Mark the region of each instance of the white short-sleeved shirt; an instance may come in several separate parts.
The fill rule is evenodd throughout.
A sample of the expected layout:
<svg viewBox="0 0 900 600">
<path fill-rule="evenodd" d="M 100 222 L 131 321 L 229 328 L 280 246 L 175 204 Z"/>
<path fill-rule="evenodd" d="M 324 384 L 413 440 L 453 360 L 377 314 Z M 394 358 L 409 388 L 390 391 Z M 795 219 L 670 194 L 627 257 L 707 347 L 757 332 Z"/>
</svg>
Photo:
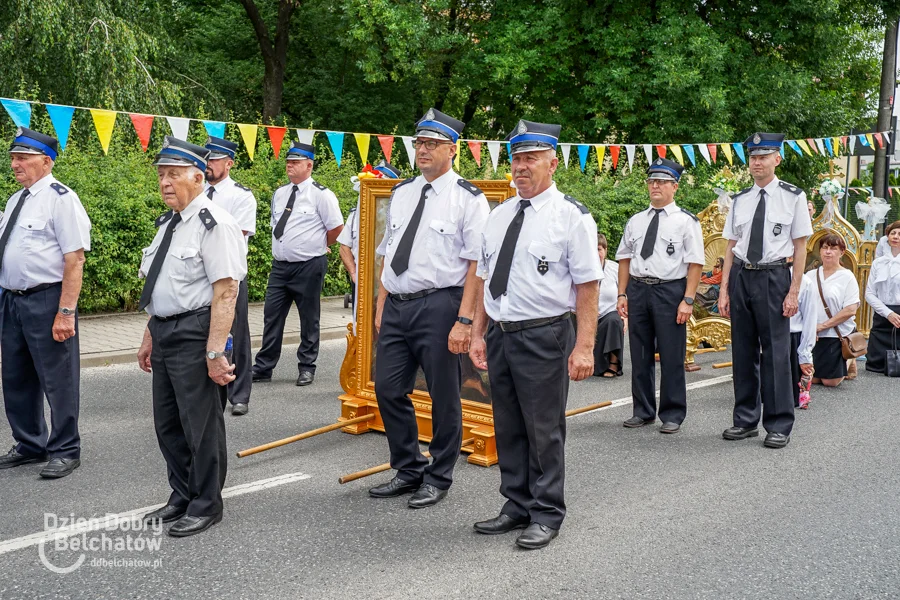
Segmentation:
<svg viewBox="0 0 900 600">
<path fill-rule="evenodd" d="M 602 317 L 612 312 L 616 311 L 618 296 L 618 263 L 614 261 L 607 259 L 603 267 L 604 276 L 600 281 L 599 297 L 598 306 L 599 317 Z"/>
<path fill-rule="evenodd" d="M 309 178 L 296 185 L 290 183 L 277 189 L 273 195 L 271 224 L 272 230 L 272 250 L 274 258 L 279 261 L 296 262 L 307 261 L 325 254 L 327 250 L 327 232 L 332 230 L 343 224 L 344 220 L 335 194 L 327 188 Z M 294 187 L 297 188 L 294 205 L 280 240 L 275 239 L 274 231 L 286 207 Z"/>
<path fill-rule="evenodd" d="M 799 308 L 797 313 L 790 318 L 790 333 L 801 333 L 798 349 L 799 364 L 813 364 L 812 353 L 816 340 L 816 327 L 818 323 L 818 306 L 821 302 L 816 302 L 817 298 L 812 295 L 816 293 L 807 277 L 802 277 L 798 296 Z"/>
<path fill-rule="evenodd" d="M 76 193 L 56 180 L 51 173 L 31 186 L 7 243 L 0 271 L 0 287 L 12 290 L 26 290 L 42 284 L 62 282 L 64 273 L 64 255 L 82 249 L 89 252 L 91 223 Z M 5 230 L 24 189 L 12 195 L 6 206 L 5 215 L 0 220 L 0 238 Z"/>
<path fill-rule="evenodd" d="M 413 293 L 427 289 L 437 289 L 464 286 L 470 261 L 477 261 L 481 254 L 481 235 L 490 210 L 484 193 L 451 170 L 430 182 L 431 189 L 426 192 L 426 202 L 412 247 L 407 270 L 399 276 L 395 274 L 391 266 L 396 251 L 417 206 L 424 187 L 428 182 L 421 176 L 403 181 L 394 187 L 388 210 L 386 231 L 376 253 L 385 257 L 381 283 L 389 293 Z"/>
<path fill-rule="evenodd" d="M 576 285 L 601 280 L 605 277 L 597 252 L 597 228 L 592 216 L 582 204 L 569 199 L 552 184 L 549 189 L 530 199 L 531 205 L 525 209 L 524 221 L 514 251 L 506 293 L 494 299 L 489 289 L 501 246 L 511 222 L 519 210 L 520 196 L 509 199 L 491 212 L 484 230 L 482 258 L 479 263 L 479 274 L 485 280 L 484 301 L 486 312 L 495 321 L 519 321 L 558 316 L 576 308 Z M 544 261 L 547 267 L 543 275 L 539 269 Z"/>
<path fill-rule="evenodd" d="M 229 176 L 213 186 L 207 182 L 205 186 L 205 193 L 208 197 L 210 188 L 214 188 L 212 199 L 213 203 L 223 208 L 235 219 L 242 231 L 246 231 L 245 240 L 245 252 L 247 248 L 247 241 L 256 233 L 257 201 L 251 190 L 237 183 Z"/>
<path fill-rule="evenodd" d="M 882 236 L 878 242 L 875 252 L 875 259 L 879 258 L 884 255 L 890 254 L 890 248 L 887 236 Z"/>
<path fill-rule="evenodd" d="M 697 217 L 685 211 L 672 202 L 665 206 L 659 214 L 659 224 L 653 254 L 646 259 L 641 257 L 644 239 L 655 213 L 652 207 L 642 211 L 631 217 L 626 225 L 616 256 L 617 260 L 630 259 L 629 274 L 634 277 L 650 277 L 665 280 L 675 280 L 685 278 L 690 264 L 704 264 L 705 258 L 702 231 Z"/>
<path fill-rule="evenodd" d="M 792 257 L 794 253 L 793 240 L 812 235 L 812 226 L 808 211 L 806 195 L 801 189 L 783 182 L 776 177 L 763 189 L 756 185 L 735 195 L 731 209 L 728 213 L 723 231 L 723 238 L 737 242 L 733 250 L 734 256 L 743 261 L 747 261 L 752 224 L 762 189 L 766 191 L 766 215 L 763 242 L 762 264 L 777 262 L 782 259 Z"/>
<path fill-rule="evenodd" d="M 826 279 L 823 272 L 823 267 L 818 268 L 803 275 L 810 281 L 812 294 L 817 310 L 817 324 L 821 324 L 829 319 L 822 302 L 817 283 L 817 272 L 821 278 L 823 292 L 833 317 L 843 309 L 853 304 L 859 304 L 860 300 L 859 285 L 853 273 L 849 269 L 841 268 Z M 841 335 L 848 336 L 855 328 L 855 315 L 839 326 Z M 819 338 L 838 338 L 837 331 L 832 327 L 818 333 Z"/>
<path fill-rule="evenodd" d="M 865 296 L 866 300 L 879 315 L 886 318 L 893 312 L 887 305 L 895 306 L 900 305 L 900 255 L 896 256 L 889 249 L 887 253 L 874 261 L 870 271 Z"/>
<path fill-rule="evenodd" d="M 213 283 L 222 279 L 243 280 L 247 274 L 247 264 L 242 231 L 233 217 L 224 209 L 216 205 L 203 194 L 195 199 L 181 211 L 182 222 L 176 225 L 168 252 L 160 271 L 147 310 L 150 315 L 166 317 L 212 305 Z M 148 274 L 172 216 L 171 211 L 157 220 L 158 231 L 150 246 L 144 249 L 139 274 L 142 279 Z M 211 227 L 206 221 L 210 216 L 215 224 Z"/>
<path fill-rule="evenodd" d="M 354 262 L 358 262 L 359 240 L 359 202 L 356 207 L 352 208 L 349 213 L 343 228 L 337 239 L 338 243 L 351 249 Z"/>
</svg>

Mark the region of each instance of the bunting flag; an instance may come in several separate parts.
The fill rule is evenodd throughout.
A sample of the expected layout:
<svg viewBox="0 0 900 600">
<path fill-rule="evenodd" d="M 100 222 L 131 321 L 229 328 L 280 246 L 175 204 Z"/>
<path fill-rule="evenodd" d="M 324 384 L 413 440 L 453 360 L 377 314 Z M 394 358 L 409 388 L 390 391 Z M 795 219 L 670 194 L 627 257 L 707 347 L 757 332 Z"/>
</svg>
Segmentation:
<svg viewBox="0 0 900 600">
<path fill-rule="evenodd" d="M 498 168 L 500 152 L 500 148 L 501 142 L 489 141 L 487 143 L 489 153 L 491 160 L 493 171 L 496 172 Z"/>
<path fill-rule="evenodd" d="M 840 156 L 840 141 L 838 137 L 833 137 L 832 140 L 832 146 L 835 156 Z"/>
<path fill-rule="evenodd" d="M 278 159 L 284 138 L 287 132 L 287 127 L 268 126 L 266 127 L 269 139 L 273 149 L 275 159 Z"/>
<path fill-rule="evenodd" d="M 710 156 L 712 160 L 712 164 L 717 162 L 717 152 L 718 148 L 716 144 L 708 144 L 707 147 L 709 151 Z"/>
<path fill-rule="evenodd" d="M 710 153 L 710 147 L 704 144 L 697 144 L 697 148 L 700 152 L 703 158 L 706 160 L 708 164 L 712 164 Z"/>
<path fill-rule="evenodd" d="M 150 115 L 136 114 L 129 114 L 129 115 L 142 148 L 145 153 L 148 149 L 151 132 L 154 119 L 154 116 Z M 224 130 L 224 123 L 223 125 L 223 132 Z"/>
<path fill-rule="evenodd" d="M 567 170 L 568 165 L 570 158 L 571 144 L 560 144 L 561 149 L 564 161 L 564 165 Z"/>
<path fill-rule="evenodd" d="M 595 145 L 599 170 L 601 173 L 603 170 L 603 163 L 605 155 L 606 149 L 606 145 Z"/>
<path fill-rule="evenodd" d="M 633 165 L 635 157 L 636 149 L 636 145 L 630 144 L 625 146 L 628 160 L 629 170 L 633 172 Z"/>
<path fill-rule="evenodd" d="M 849 138 L 849 153 L 852 155 L 854 152 L 857 139 L 855 136 Z"/>
<path fill-rule="evenodd" d="M 840 137 L 841 143 L 845 149 L 848 147 L 848 136 L 842 136 Z"/>
<path fill-rule="evenodd" d="M 586 166 L 586 162 L 589 150 L 589 146 L 584 144 L 580 144 L 577 148 L 578 153 L 579 157 L 580 167 L 581 171 L 584 172 Z"/>
<path fill-rule="evenodd" d="M 884 144 L 880 133 L 874 133 L 873 136 L 878 145 L 879 148 L 884 148 Z"/>
<path fill-rule="evenodd" d="M 802 150 L 796 141 L 792 140 L 788 140 L 787 142 L 790 148 L 792 148 L 795 152 L 801 156 L 803 155 L 803 151 Z"/>
<path fill-rule="evenodd" d="M 870 144 L 869 143 L 865 134 L 859 134 L 858 137 L 860 143 L 864 146 L 868 146 Z"/>
<path fill-rule="evenodd" d="M 344 137 L 344 132 L 325 131 L 330 146 L 335 156 L 338 167 L 341 165 Z"/>
<path fill-rule="evenodd" d="M 481 142 L 477 141 L 467 141 L 468 148 L 472 154 L 474 159 L 479 167 L 481 167 Z"/>
<path fill-rule="evenodd" d="M 884 139 L 886 144 L 890 144 L 891 142 L 890 134 L 888 132 L 884 132 L 879 135 L 882 135 Z"/>
<path fill-rule="evenodd" d="M 411 169 L 415 169 L 415 152 L 413 146 L 413 137 L 409 136 L 402 136 L 402 141 L 407 154 Z M 495 168 L 496 171 L 496 165 Z"/>
<path fill-rule="evenodd" d="M 508 141 L 506 144 L 507 154 L 511 163 L 512 158 L 511 145 Z"/>
<path fill-rule="evenodd" d="M 783 160 L 785 157 L 784 147 L 782 143 L 781 147 L 779 147 L 779 153 Z"/>
<path fill-rule="evenodd" d="M 225 139 L 226 123 L 217 121 L 202 121 L 203 124 L 209 136 Z"/>
<path fill-rule="evenodd" d="M 826 155 L 826 151 L 823 142 L 823 140 L 819 138 L 815 138 L 817 139 L 814 139 L 816 149 L 820 155 L 824 156 Z"/>
<path fill-rule="evenodd" d="M 50 104 L 45 105 L 61 148 L 63 151 L 67 143 L 69 133 L 75 109 L 75 107 Z"/>
<path fill-rule="evenodd" d="M 643 144 L 643 148 L 647 161 L 648 166 L 652 164 L 653 160 L 652 153 L 652 145 L 648 144 Z"/>
<path fill-rule="evenodd" d="M 683 147 L 684 151 L 687 155 L 692 165 L 692 166 L 696 166 L 697 162 L 696 161 L 695 154 L 693 146 L 689 144 L 685 144 Z"/>
<path fill-rule="evenodd" d="M 661 145 L 656 145 L 656 149 L 658 154 L 661 158 L 666 158 L 666 146 L 663 144 L 659 144 Z"/>
<path fill-rule="evenodd" d="M 183 141 L 187 141 L 188 132 L 189 132 L 190 119 L 177 117 L 165 117 L 171 129 L 173 136 Z"/>
<path fill-rule="evenodd" d="M 392 151 L 394 139 L 394 136 L 390 135 L 378 135 L 377 137 L 383 153 L 385 157 L 386 162 L 390 164 L 391 162 Z M 479 160 L 479 167 L 480 165 L 480 158 Z"/>
<path fill-rule="evenodd" d="M 670 147 L 677 162 L 683 166 L 684 166 L 684 159 L 681 148 L 676 145 L 671 145 Z"/>
<path fill-rule="evenodd" d="M 456 144 L 456 150 L 453 163 L 455 168 L 458 173 L 459 170 L 459 164 L 461 152 L 461 140 L 462 139 L 458 138 Z"/>
<path fill-rule="evenodd" d="M 255 151 L 257 140 L 257 136 L 258 126 L 253 124 L 238 124 L 237 126 L 239 130 L 246 147 L 248 155 L 252 162 L 254 159 Z"/>
<path fill-rule="evenodd" d="M 830 138 L 824 138 L 823 142 L 826 149 L 829 155 L 830 156 L 834 156 L 834 150 L 832 144 L 832 142 Z"/>
<path fill-rule="evenodd" d="M 617 170 L 618 163 L 620 152 L 620 145 L 610 145 L 610 153 L 613 169 Z"/>
<path fill-rule="evenodd" d="M 746 164 L 746 160 L 743 145 L 738 142 L 731 144 L 742 163 Z"/>
<path fill-rule="evenodd" d="M 296 129 L 298 141 L 305 144 L 311 145 L 313 144 L 314 136 L 317 130 L 303 129 Z"/>
<path fill-rule="evenodd" d="M 874 143 L 873 136 L 870 134 L 865 134 L 865 138 L 868 146 L 874 148 Z"/>
<path fill-rule="evenodd" d="M 368 161 L 368 154 L 370 142 L 370 134 L 358 133 L 353 133 L 359 151 L 362 163 L 364 166 Z"/>
<path fill-rule="evenodd" d="M 721 147 L 724 152 L 729 165 L 733 165 L 732 147 L 726 143 L 722 143 Z"/>
<path fill-rule="evenodd" d="M 815 140 L 811 138 L 806 138 L 805 140 L 806 146 L 810 148 L 811 152 L 811 154 L 818 154 L 818 151 L 816 145 Z"/>
<path fill-rule="evenodd" d="M 117 112 L 100 109 L 90 109 L 97 134 L 104 154 L 107 154 L 116 118 Z"/>
<path fill-rule="evenodd" d="M 17 127 L 30 128 L 30 121 L 32 112 L 30 103 L 25 101 L 9 99 L 2 99 L 0 102 L 10 116 Z"/>
<path fill-rule="evenodd" d="M 805 153 L 811 156 L 813 153 L 806 141 L 802 139 L 798 139 L 797 141 L 796 139 L 796 144 L 798 144 Z"/>
</svg>

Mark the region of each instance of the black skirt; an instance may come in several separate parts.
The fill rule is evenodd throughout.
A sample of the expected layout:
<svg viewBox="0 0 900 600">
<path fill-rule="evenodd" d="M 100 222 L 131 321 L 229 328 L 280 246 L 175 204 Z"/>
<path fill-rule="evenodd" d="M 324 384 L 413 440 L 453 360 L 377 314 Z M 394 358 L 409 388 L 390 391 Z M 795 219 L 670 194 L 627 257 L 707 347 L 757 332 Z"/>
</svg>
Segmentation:
<svg viewBox="0 0 900 600">
<path fill-rule="evenodd" d="M 893 348 L 900 349 L 900 332 L 885 318 L 876 313 L 873 316 L 873 324 L 869 336 L 865 367 L 869 371 L 884 373 L 886 362 L 886 352 Z M 900 314 L 900 305 L 888 305 L 889 310 Z M 896 342 L 896 346 L 891 345 Z"/>
<path fill-rule="evenodd" d="M 598 319 L 594 351 L 594 376 L 601 376 L 610 366 L 608 359 L 608 354 L 614 352 L 618 354 L 619 364 L 615 370 L 621 370 L 622 350 L 624 343 L 624 326 L 621 318 L 615 310 Z"/>
<path fill-rule="evenodd" d="M 818 339 L 813 350 L 813 361 L 815 372 L 814 377 L 821 379 L 839 379 L 847 376 L 847 363 L 842 354 L 841 343 L 839 338 L 822 337 Z"/>
</svg>

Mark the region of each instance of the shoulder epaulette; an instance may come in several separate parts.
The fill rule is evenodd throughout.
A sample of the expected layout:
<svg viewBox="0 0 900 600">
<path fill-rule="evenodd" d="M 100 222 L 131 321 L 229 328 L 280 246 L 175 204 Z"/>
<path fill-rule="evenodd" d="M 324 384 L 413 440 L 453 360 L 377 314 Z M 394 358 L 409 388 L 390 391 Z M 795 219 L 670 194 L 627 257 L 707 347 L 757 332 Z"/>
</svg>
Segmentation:
<svg viewBox="0 0 900 600">
<path fill-rule="evenodd" d="M 312 185 L 318 189 L 324 191 L 328 190 L 328 188 L 320 183 L 313 180 Z"/>
<path fill-rule="evenodd" d="M 202 208 L 198 214 L 207 230 L 211 230 L 218 224 L 210 212 L 207 208 Z"/>
<path fill-rule="evenodd" d="M 348 215 L 351 214 L 357 210 L 357 207 L 353 206 L 349 211 Z"/>
<path fill-rule="evenodd" d="M 680 207 L 680 210 L 684 213 L 688 215 L 694 220 L 699 222 L 699 218 L 696 215 L 682 207 Z"/>
<path fill-rule="evenodd" d="M 802 190 L 796 186 L 783 181 L 779 181 L 779 187 L 784 189 L 795 195 L 800 195 L 802 192 Z"/>
<path fill-rule="evenodd" d="M 235 187 L 244 191 L 250 192 L 253 193 L 251 192 L 253 191 L 239 183 L 235 182 Z"/>
<path fill-rule="evenodd" d="M 392 187 L 392 192 L 402 186 L 412 182 L 416 179 L 413 177 L 414 178 L 409 178 L 402 181 L 398 183 Z"/>
<path fill-rule="evenodd" d="M 50 187 L 54 190 L 60 195 L 64 195 L 68 193 L 69 189 L 63 185 L 57 182 L 55 182 L 50 184 Z"/>
<path fill-rule="evenodd" d="M 564 195 L 564 199 L 574 205 L 579 209 L 582 214 L 588 214 L 590 211 L 585 205 L 574 198 L 568 195 Z"/>
<path fill-rule="evenodd" d="M 155 221 L 155 225 L 157 228 L 162 226 L 170 220 L 174 214 L 174 210 L 169 210 L 169 211 L 159 216 Z"/>
<path fill-rule="evenodd" d="M 472 183 L 467 180 L 463 179 L 457 180 L 458 185 L 466 190 L 475 196 L 480 195 L 483 193 L 481 189 Z"/>
</svg>

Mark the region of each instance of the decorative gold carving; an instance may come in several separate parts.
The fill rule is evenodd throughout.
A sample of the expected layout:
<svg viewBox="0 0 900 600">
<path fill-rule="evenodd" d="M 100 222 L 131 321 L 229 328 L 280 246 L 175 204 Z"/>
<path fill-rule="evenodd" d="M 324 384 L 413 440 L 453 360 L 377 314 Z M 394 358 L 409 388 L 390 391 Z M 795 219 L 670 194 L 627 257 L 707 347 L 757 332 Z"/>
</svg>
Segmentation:
<svg viewBox="0 0 900 600">
<path fill-rule="evenodd" d="M 474 443 L 475 449 L 478 450 L 484 450 L 485 446 L 486 445 L 484 440 L 482 439 L 476 439 Z"/>
<path fill-rule="evenodd" d="M 346 337 L 347 343 L 347 349 L 341 367 L 339 375 L 339 379 L 341 387 L 347 394 L 351 394 L 357 386 L 356 356 L 358 347 L 358 341 L 353 329 L 353 322 L 347 324 L 348 333 Z"/>
</svg>

